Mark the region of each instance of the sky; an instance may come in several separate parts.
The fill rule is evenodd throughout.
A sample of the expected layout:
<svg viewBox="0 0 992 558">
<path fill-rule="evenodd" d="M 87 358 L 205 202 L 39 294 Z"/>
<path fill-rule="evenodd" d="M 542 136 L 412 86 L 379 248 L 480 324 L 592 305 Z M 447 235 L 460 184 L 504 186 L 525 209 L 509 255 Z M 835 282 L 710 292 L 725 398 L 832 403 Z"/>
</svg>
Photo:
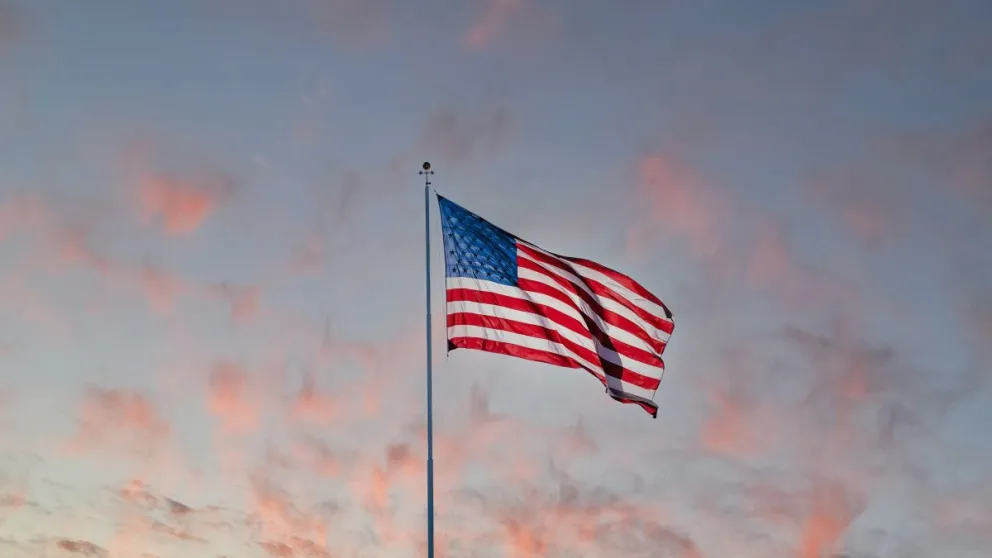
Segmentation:
<svg viewBox="0 0 992 558">
<path fill-rule="evenodd" d="M 978 558 L 992 550 L 992 151 L 992 3 L 985 1 L 854 0 L 777 2 L 528 0 L 94 1 L 0 0 L 0 461 L 0 557 L 398 558 L 426 555 L 424 215 L 421 161 L 434 164 L 433 188 L 455 202 L 549 251 L 592 260 L 629 274 L 667 303 L 676 318 L 654 421 L 637 407 L 614 403 L 588 373 L 479 352 L 444 350 L 442 260 L 437 205 L 431 204 L 437 558 L 770 558 Z"/>
</svg>

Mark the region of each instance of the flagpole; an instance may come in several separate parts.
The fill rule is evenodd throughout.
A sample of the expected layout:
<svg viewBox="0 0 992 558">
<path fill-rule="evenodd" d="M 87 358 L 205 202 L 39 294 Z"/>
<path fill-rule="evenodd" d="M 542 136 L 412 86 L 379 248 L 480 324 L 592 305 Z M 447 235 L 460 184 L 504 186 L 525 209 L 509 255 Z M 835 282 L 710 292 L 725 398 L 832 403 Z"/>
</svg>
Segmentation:
<svg viewBox="0 0 992 558">
<path fill-rule="evenodd" d="M 433 482 L 433 437 L 432 404 L 432 351 L 431 334 L 432 330 L 430 272 L 431 265 L 430 254 L 430 176 L 434 174 L 430 162 L 424 162 L 418 174 L 423 175 L 425 180 L 424 193 L 425 215 L 425 263 L 426 307 L 426 375 L 427 427 L 427 530 L 427 538 L 428 558 L 434 558 L 434 515 Z"/>
</svg>

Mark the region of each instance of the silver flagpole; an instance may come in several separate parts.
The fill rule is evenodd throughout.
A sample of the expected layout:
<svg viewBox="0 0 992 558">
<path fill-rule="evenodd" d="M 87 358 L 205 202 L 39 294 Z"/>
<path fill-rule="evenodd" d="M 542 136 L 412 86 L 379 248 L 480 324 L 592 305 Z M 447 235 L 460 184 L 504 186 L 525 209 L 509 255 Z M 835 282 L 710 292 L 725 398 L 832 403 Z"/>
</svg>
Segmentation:
<svg viewBox="0 0 992 558">
<path fill-rule="evenodd" d="M 432 411 L 432 357 L 431 329 L 432 331 L 430 272 L 431 263 L 430 256 L 430 176 L 434 174 L 430 162 L 424 162 L 419 174 L 424 176 L 425 182 L 424 194 L 425 208 L 425 248 L 426 318 L 426 345 L 427 419 L 427 444 L 428 448 L 427 469 L 427 536 L 428 558 L 434 558 L 434 510 L 433 487 L 433 434 Z"/>
</svg>

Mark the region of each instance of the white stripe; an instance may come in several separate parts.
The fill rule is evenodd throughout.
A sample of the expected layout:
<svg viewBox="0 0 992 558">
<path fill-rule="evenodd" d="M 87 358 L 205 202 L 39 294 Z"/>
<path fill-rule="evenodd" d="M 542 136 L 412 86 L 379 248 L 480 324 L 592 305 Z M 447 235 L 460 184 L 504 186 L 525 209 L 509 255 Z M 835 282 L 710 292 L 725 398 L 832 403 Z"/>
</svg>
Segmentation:
<svg viewBox="0 0 992 558">
<path fill-rule="evenodd" d="M 629 317 L 636 323 L 645 322 L 642 318 L 638 317 L 635 313 L 621 303 L 595 293 L 581 280 L 580 276 L 588 276 L 609 287 L 619 296 L 662 320 L 669 321 L 665 312 L 661 307 L 637 294 L 630 291 L 604 274 L 600 272 L 576 263 L 565 260 L 529 243 L 523 243 L 529 248 L 570 268 L 575 274 L 537 260 L 518 249 L 517 253 L 518 259 L 522 257 L 566 279 L 599 301 L 604 307 Z M 660 329 L 663 336 L 660 340 L 667 342 L 669 335 Z M 652 307 L 647 308 L 637 303 L 639 299 Z"/>
<path fill-rule="evenodd" d="M 523 268 L 518 269 L 518 277 L 540 282 L 565 294 L 587 315 L 591 318 L 596 319 L 598 324 L 602 324 L 604 331 L 613 338 L 615 330 L 625 330 L 621 327 L 606 323 L 599 316 L 580 296 L 562 287 L 549 275 L 553 273 L 564 278 L 574 285 L 574 281 L 538 262 L 534 262 L 547 272 L 541 272 Z M 592 295 L 593 297 L 602 307 L 626 318 L 643 330 L 648 337 L 665 344 L 670 336 L 665 332 L 648 323 L 627 308 L 611 300 Z M 642 340 L 639 345 L 654 354 L 658 353 Z M 629 332 L 632 336 L 636 338 L 636 333 Z M 580 282 L 581 287 L 588 288 Z M 620 339 L 620 335 L 616 335 L 616 339 Z M 532 259 L 525 258 L 533 263 Z"/>
<path fill-rule="evenodd" d="M 540 326 L 558 333 L 566 339 L 596 354 L 600 358 L 635 373 L 654 379 L 660 379 L 664 372 L 663 368 L 644 363 L 619 354 L 615 351 L 602 345 L 598 340 L 583 336 L 565 327 L 545 316 L 495 305 L 464 301 L 447 302 L 447 314 L 463 312 L 477 314 L 516 321 L 528 324 Z"/>
<path fill-rule="evenodd" d="M 623 328 L 607 323 L 597 314 L 581 299 L 564 290 L 557 284 L 542 275 L 538 277 L 536 273 L 529 270 L 520 269 L 521 276 L 539 281 L 565 294 L 577 305 L 581 312 L 574 307 L 552 296 L 505 285 L 489 281 L 463 277 L 452 277 L 446 278 L 446 288 L 451 289 L 463 289 L 478 290 L 503 295 L 544 305 L 557 310 L 573 318 L 583 325 L 585 319 L 583 315 L 594 322 L 608 337 L 640 349 L 652 354 L 657 355 L 656 351 L 648 342 Z"/>
<path fill-rule="evenodd" d="M 560 355 L 572 359 L 585 366 L 601 379 L 605 377 L 609 387 L 622 392 L 652 400 L 656 390 L 649 390 L 622 381 L 604 374 L 601 367 L 587 362 L 562 345 L 543 338 L 538 338 L 505 331 L 465 325 L 447 327 L 448 339 L 460 337 L 476 338 L 511 344 L 531 349 L 540 350 Z"/>
<path fill-rule="evenodd" d="M 523 290 L 523 289 L 489 281 L 463 277 L 447 277 L 446 282 L 446 289 L 461 289 L 478 290 L 511 297 L 544 305 L 557 310 L 575 319 L 581 324 L 584 320 L 582 314 L 574 307 L 560 300 L 548 295 Z"/>
<path fill-rule="evenodd" d="M 589 278 L 601 283 L 625 299 L 628 300 L 640 308 L 666 322 L 673 323 L 664 308 L 655 303 L 632 291 L 607 275 L 599 271 L 573 261 L 566 261 L 578 274 L 584 277 Z"/>
<path fill-rule="evenodd" d="M 597 295 L 575 274 L 536 260 L 519 251 L 518 252 L 518 259 L 525 259 L 539 266 L 549 274 L 554 274 L 565 279 L 588 294 L 603 307 L 625 317 L 644 329 L 648 335 L 666 344 L 671 335 L 647 322 L 626 306 L 610 298 Z M 522 278 L 528 270 L 520 268 L 518 272 Z"/>
<path fill-rule="evenodd" d="M 447 327 L 449 338 L 456 337 L 471 337 L 513 344 L 523 347 L 554 353 L 573 360 L 593 370 L 598 377 L 604 377 L 605 373 L 599 363 L 592 363 L 584 359 L 566 347 L 549 339 L 530 336 L 507 331 L 471 325 L 456 325 Z"/>
<path fill-rule="evenodd" d="M 447 314 L 462 313 L 470 313 L 510 320 L 541 327 L 555 331 L 564 338 L 596 354 L 597 350 L 592 338 L 584 336 L 565 327 L 545 316 L 496 305 L 465 301 L 447 302 Z"/>
</svg>

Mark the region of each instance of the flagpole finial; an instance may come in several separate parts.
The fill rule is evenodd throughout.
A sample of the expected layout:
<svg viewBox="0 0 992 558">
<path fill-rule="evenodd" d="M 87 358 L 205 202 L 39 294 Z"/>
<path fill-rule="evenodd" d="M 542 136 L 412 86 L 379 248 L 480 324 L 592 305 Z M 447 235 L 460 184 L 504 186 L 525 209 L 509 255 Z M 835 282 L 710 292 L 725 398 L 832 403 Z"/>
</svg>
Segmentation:
<svg viewBox="0 0 992 558">
<path fill-rule="evenodd" d="M 430 162 L 425 161 L 422 165 L 422 170 L 417 173 L 425 176 L 425 186 L 430 186 L 431 184 L 429 176 L 434 174 L 432 167 Z"/>
</svg>

